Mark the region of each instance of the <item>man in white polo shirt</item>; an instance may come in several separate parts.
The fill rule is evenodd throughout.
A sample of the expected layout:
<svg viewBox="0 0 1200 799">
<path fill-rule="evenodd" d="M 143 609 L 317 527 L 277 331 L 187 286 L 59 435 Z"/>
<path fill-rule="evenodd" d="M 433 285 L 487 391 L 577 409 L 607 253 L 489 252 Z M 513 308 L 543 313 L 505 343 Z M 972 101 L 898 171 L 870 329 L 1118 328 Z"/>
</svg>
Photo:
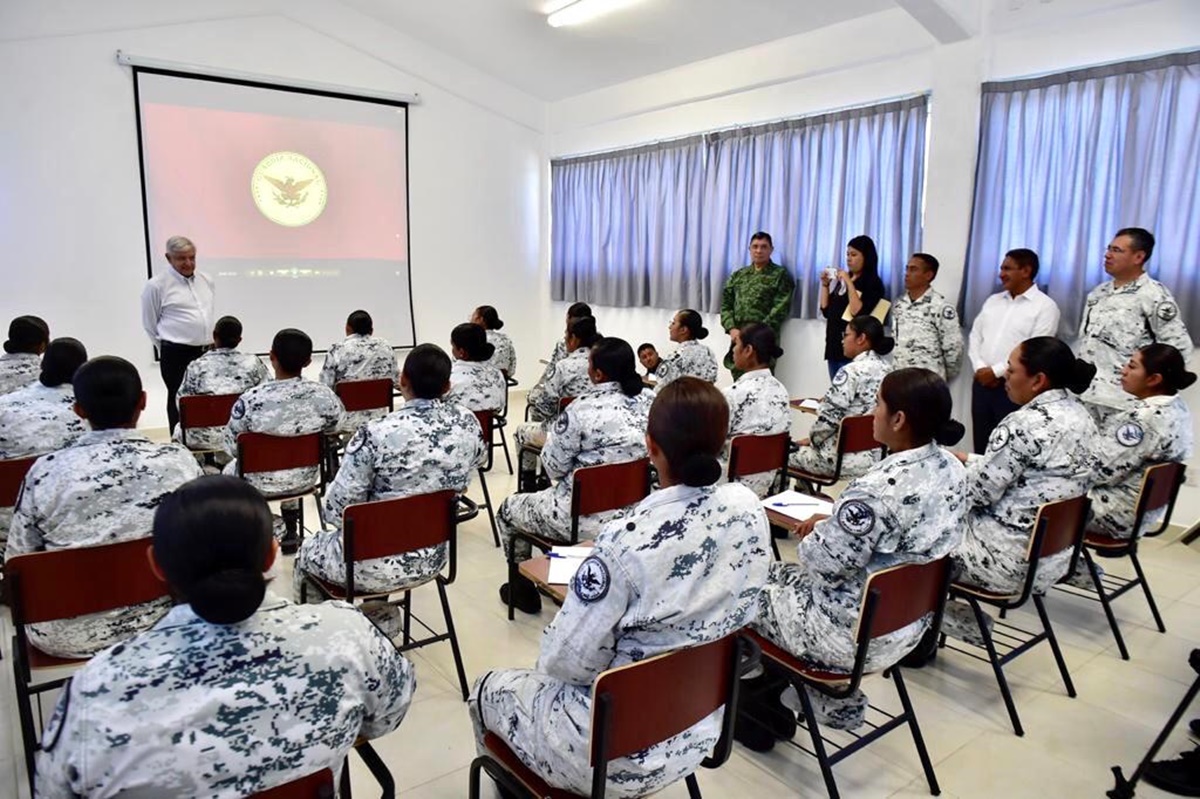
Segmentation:
<svg viewBox="0 0 1200 799">
<path fill-rule="evenodd" d="M 168 391 L 167 408 L 169 426 L 172 433 L 178 422 L 176 394 L 189 363 L 199 357 L 207 347 L 214 322 L 214 282 L 210 277 L 196 271 L 196 247 L 184 236 L 173 236 L 167 240 L 165 257 L 171 268 L 156 275 L 147 282 L 142 294 L 142 325 L 159 353 L 161 375 Z"/>
<path fill-rule="evenodd" d="M 1008 357 L 1017 344 L 1035 336 L 1056 336 L 1061 313 L 1054 300 L 1040 291 L 1035 282 L 1039 267 L 1039 258 L 1033 250 L 1021 248 L 1008 251 L 1000 267 L 999 277 L 1004 290 L 989 297 L 984 303 L 972 326 L 969 338 L 969 357 L 975 372 L 972 397 L 973 442 L 976 453 L 984 453 L 991 433 L 1003 418 L 1018 407 L 1007 396 L 1004 386 Z"/>
</svg>

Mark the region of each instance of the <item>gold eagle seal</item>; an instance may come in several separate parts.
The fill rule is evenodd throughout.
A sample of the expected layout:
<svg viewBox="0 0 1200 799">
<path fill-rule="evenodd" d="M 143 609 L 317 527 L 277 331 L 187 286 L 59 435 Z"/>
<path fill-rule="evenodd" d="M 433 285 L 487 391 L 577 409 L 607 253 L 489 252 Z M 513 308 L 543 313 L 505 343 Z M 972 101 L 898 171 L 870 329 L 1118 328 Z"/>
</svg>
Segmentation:
<svg viewBox="0 0 1200 799">
<path fill-rule="evenodd" d="M 287 227 L 300 227 L 311 223 L 321 215 L 326 206 L 328 194 L 325 176 L 315 162 L 300 153 L 289 151 L 273 152 L 260 160 L 251 177 L 251 195 L 258 210 L 271 222 Z"/>
</svg>

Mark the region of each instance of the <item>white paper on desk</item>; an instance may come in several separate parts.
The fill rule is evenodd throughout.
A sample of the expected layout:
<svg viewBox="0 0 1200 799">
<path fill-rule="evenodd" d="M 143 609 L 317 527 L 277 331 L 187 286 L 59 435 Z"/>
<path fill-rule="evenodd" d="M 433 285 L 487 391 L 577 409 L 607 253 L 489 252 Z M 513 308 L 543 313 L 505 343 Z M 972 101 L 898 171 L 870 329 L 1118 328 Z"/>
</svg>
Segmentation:
<svg viewBox="0 0 1200 799">
<path fill-rule="evenodd" d="M 579 567 L 586 558 L 568 557 L 550 557 L 547 581 L 550 585 L 566 584 L 570 583 Z"/>
<path fill-rule="evenodd" d="M 833 504 L 793 490 L 789 490 L 767 498 L 763 500 L 762 504 L 764 508 L 786 516 L 797 521 L 804 521 L 817 514 L 828 516 L 832 513 Z"/>
<path fill-rule="evenodd" d="M 814 412 L 818 412 L 820 405 L 820 400 L 811 398 L 807 398 L 795 404 L 795 407 L 802 410 Z"/>
</svg>

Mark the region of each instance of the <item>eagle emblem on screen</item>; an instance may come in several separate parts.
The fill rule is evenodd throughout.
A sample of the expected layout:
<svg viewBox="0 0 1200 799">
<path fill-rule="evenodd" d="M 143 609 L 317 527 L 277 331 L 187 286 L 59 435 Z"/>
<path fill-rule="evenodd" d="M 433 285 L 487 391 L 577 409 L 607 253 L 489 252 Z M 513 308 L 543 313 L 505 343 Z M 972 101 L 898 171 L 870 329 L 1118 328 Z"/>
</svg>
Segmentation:
<svg viewBox="0 0 1200 799">
<path fill-rule="evenodd" d="M 321 216 L 328 199 L 324 173 L 313 160 L 298 152 L 282 151 L 271 153 L 260 160 L 251 176 L 251 194 L 257 209 L 267 220 L 285 227 L 300 227 L 311 223 Z"/>
</svg>

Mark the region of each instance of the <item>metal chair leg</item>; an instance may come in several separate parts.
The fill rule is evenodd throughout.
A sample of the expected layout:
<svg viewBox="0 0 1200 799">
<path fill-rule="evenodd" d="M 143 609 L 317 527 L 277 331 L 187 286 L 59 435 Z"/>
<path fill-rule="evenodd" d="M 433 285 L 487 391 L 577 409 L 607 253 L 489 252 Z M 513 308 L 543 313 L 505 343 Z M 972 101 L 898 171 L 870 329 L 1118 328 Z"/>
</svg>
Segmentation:
<svg viewBox="0 0 1200 799">
<path fill-rule="evenodd" d="M 688 791 L 689 799 L 702 799 L 702 795 L 694 773 L 689 775 L 685 778 L 685 782 Z"/>
<path fill-rule="evenodd" d="M 489 490 L 487 486 L 485 472 L 481 469 L 478 471 L 486 508 L 488 515 L 495 546 L 500 548 L 501 544 Z"/>
<path fill-rule="evenodd" d="M 408 646 L 411 641 L 411 621 L 412 617 L 411 608 L 411 591 L 405 591 L 402 602 L 403 614 L 403 645 Z"/>
<path fill-rule="evenodd" d="M 1122 635 L 1108 594 L 1102 583 L 1094 561 L 1090 553 L 1085 546 L 1083 553 L 1088 570 L 1099 599 L 1118 647 L 1122 659 L 1129 660 L 1130 656 Z"/>
<path fill-rule="evenodd" d="M 508 592 L 507 613 L 509 622 L 514 620 L 515 600 L 515 587 L 519 577 L 519 568 L 517 564 L 510 555 L 508 561 Z"/>
<path fill-rule="evenodd" d="M 1040 618 L 1049 644 L 1055 659 L 1068 696 L 1072 698 L 1076 697 L 1076 692 L 1071 679 L 1062 653 L 1045 607 L 1043 596 L 1035 594 L 1032 598 Z"/>
<path fill-rule="evenodd" d="M 1149 585 L 1137 556 L 1136 550 L 1130 552 L 1130 557 L 1136 573 L 1155 621 L 1160 632 L 1166 633 L 1166 628 L 1150 589 Z"/>
<path fill-rule="evenodd" d="M 989 630 L 983 617 L 984 613 L 979 603 L 971 596 L 966 597 L 974 613 L 980 630 L 984 640 L 986 650 L 996 678 L 1016 736 L 1023 736 L 1024 732 L 1014 702 Z"/>
<path fill-rule="evenodd" d="M 35 765 L 35 752 L 37 748 L 36 732 L 34 726 L 31 704 L 33 696 L 28 690 L 28 675 L 23 673 L 18 652 L 18 645 L 17 638 L 14 634 L 13 641 L 12 657 L 14 677 L 14 683 L 16 687 L 18 709 L 29 787 L 31 796 L 35 795 L 34 785 Z"/>
<path fill-rule="evenodd" d="M 825 747 L 806 687 L 800 683 L 796 685 L 805 718 L 805 723 L 814 747 L 814 753 L 817 759 L 830 799 L 839 799 L 840 796 Z"/>
<path fill-rule="evenodd" d="M 511 476 L 514 472 L 510 453 L 505 434 L 505 428 L 500 426 L 500 446 L 505 457 L 506 465 Z"/>
<path fill-rule="evenodd" d="M 940 790 L 931 760 L 905 685 L 901 673 L 901 668 L 897 665 L 890 670 L 892 678 L 896 685 L 897 690 L 910 731 L 914 740 L 918 755 L 932 795 L 936 796 L 940 795 Z"/>
<path fill-rule="evenodd" d="M 440 579 L 436 581 L 448 636 L 462 693 L 463 700 L 467 701 L 469 694 L 469 689 L 461 652 L 453 621 L 447 594 L 443 583 Z"/>
</svg>

